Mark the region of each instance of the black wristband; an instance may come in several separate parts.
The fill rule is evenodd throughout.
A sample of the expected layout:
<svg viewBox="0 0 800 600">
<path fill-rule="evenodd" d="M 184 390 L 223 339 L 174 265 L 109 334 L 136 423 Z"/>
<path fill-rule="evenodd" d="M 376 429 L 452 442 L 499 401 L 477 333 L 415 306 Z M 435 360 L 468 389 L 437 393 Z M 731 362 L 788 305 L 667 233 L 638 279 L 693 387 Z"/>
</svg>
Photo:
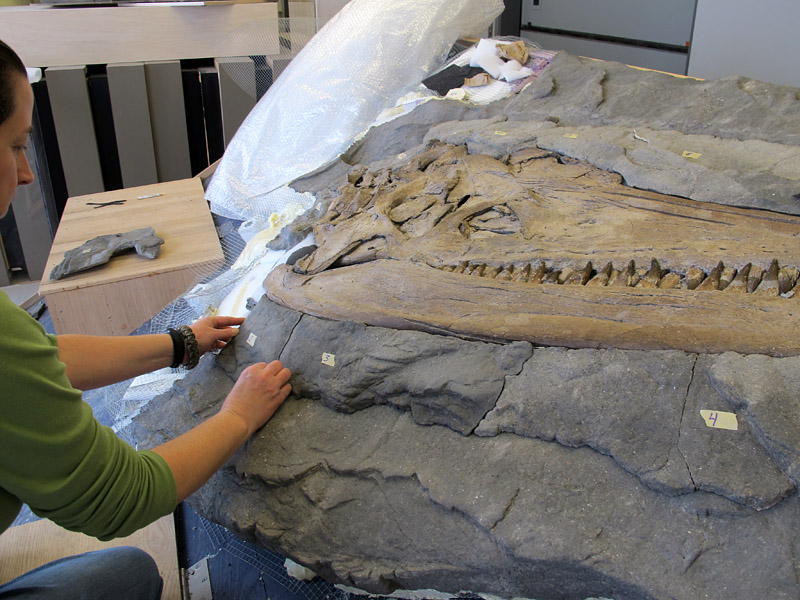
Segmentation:
<svg viewBox="0 0 800 600">
<path fill-rule="evenodd" d="M 173 361 L 170 367 L 173 368 L 178 368 L 183 362 L 186 351 L 184 335 L 180 331 L 170 328 L 169 327 L 168 332 L 172 340 L 173 346 Z"/>
</svg>

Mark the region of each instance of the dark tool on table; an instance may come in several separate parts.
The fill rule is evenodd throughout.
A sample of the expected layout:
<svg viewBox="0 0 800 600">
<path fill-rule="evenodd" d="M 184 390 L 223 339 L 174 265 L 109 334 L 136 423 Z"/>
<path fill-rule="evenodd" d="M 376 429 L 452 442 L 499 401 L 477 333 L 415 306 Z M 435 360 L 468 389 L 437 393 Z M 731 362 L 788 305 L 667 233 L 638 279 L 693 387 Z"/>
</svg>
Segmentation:
<svg viewBox="0 0 800 600">
<path fill-rule="evenodd" d="M 118 205 L 122 205 L 128 200 L 123 199 L 121 200 L 117 200 L 105 202 L 87 202 L 87 206 L 93 206 L 95 209 L 107 206 Z"/>
</svg>

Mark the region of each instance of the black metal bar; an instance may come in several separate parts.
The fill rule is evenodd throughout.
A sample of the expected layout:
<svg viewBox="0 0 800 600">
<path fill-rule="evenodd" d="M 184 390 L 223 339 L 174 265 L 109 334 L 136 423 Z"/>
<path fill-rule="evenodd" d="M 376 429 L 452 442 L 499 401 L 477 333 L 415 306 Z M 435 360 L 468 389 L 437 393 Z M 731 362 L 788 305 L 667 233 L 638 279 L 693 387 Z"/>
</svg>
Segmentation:
<svg viewBox="0 0 800 600">
<path fill-rule="evenodd" d="M 687 46 L 676 45 L 637 39 L 625 38 L 601 34 L 592 33 L 536 26 L 529 23 L 522 26 L 521 30 L 556 35 L 560 35 L 596 41 L 607 42 L 635 47 L 659 50 L 684 54 L 688 54 L 689 50 Z"/>
</svg>

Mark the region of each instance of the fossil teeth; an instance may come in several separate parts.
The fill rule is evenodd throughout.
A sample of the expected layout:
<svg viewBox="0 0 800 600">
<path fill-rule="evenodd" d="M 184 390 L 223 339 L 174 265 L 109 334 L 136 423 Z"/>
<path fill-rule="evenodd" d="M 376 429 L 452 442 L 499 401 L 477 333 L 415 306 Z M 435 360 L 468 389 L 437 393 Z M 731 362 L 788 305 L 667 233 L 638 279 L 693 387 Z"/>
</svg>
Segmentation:
<svg viewBox="0 0 800 600">
<path fill-rule="evenodd" d="M 564 280 L 564 285 L 586 285 L 594 271 L 593 267 L 591 262 L 588 262 L 581 270 L 571 270 L 571 272 Z"/>
<path fill-rule="evenodd" d="M 620 271 L 617 277 L 609 283 L 610 286 L 619 287 L 634 286 L 638 282 L 638 278 L 634 261 L 632 259 L 623 271 Z"/>
<path fill-rule="evenodd" d="M 516 268 L 513 264 L 493 266 L 480 262 L 461 261 L 457 266 L 443 265 L 436 268 L 446 272 L 461 273 L 505 281 L 600 287 L 607 286 L 670 289 L 684 289 L 701 291 L 726 290 L 738 293 L 753 293 L 767 296 L 800 297 L 800 267 L 780 267 L 777 260 L 773 260 L 767 271 L 749 262 L 740 271 L 732 267 L 725 267 L 721 261 L 707 274 L 698 267 L 689 268 L 685 275 L 662 268 L 658 260 L 653 257 L 649 269 L 637 268 L 632 259 L 623 270 L 618 272 L 609 261 L 599 272 L 595 271 L 591 261 L 580 269 L 569 267 L 561 269 L 547 267 L 544 261 L 540 261 L 535 268 L 530 262 Z"/>
<path fill-rule="evenodd" d="M 530 278 L 531 272 L 531 268 L 530 264 L 526 264 L 522 269 L 516 269 L 512 277 L 513 281 L 528 282 Z"/>
<path fill-rule="evenodd" d="M 467 268 L 470 264 L 466 261 L 461 261 L 458 266 L 456 266 L 453 272 L 458 273 L 464 273 Z"/>
<path fill-rule="evenodd" d="M 510 264 L 508 267 L 502 268 L 498 274 L 497 273 L 496 279 L 504 280 L 509 281 L 513 280 L 514 276 L 514 266 Z"/>
<path fill-rule="evenodd" d="M 466 267 L 463 273 L 467 275 L 471 275 L 479 268 L 480 264 L 478 263 L 469 263 Z"/>
<path fill-rule="evenodd" d="M 778 278 L 779 268 L 777 260 L 773 260 L 770 266 L 764 275 L 761 282 L 753 293 L 757 295 L 766 295 L 775 296 L 779 294 L 779 283 Z"/>
<path fill-rule="evenodd" d="M 588 286 L 596 286 L 601 287 L 607 285 L 613 271 L 613 266 L 611 262 L 608 262 L 603 268 L 600 272 L 599 272 L 585 284 Z"/>
<path fill-rule="evenodd" d="M 752 265 L 749 263 L 742 268 L 742 269 L 738 271 L 734 278 L 726 289 L 728 291 L 740 293 L 747 293 L 748 285 L 748 276 Z"/>
<path fill-rule="evenodd" d="M 748 293 L 753 293 L 760 283 L 764 274 L 764 269 L 756 265 L 751 265 L 751 267 L 748 275 L 747 288 Z"/>
<path fill-rule="evenodd" d="M 492 267 L 486 266 L 482 276 L 488 278 L 495 279 L 502 269 L 502 267 Z"/>
<path fill-rule="evenodd" d="M 721 261 L 696 288 L 699 291 L 719 290 L 720 276 L 724 266 Z"/>
<path fill-rule="evenodd" d="M 531 274 L 529 282 L 533 283 L 541 283 L 546 275 L 548 271 L 545 262 L 541 261 L 534 272 Z"/>
<path fill-rule="evenodd" d="M 658 285 L 659 289 L 675 289 L 680 288 L 683 277 L 679 274 L 675 272 L 669 272 L 662 278 Z"/>
<path fill-rule="evenodd" d="M 554 269 L 545 275 L 541 283 L 553 284 L 557 284 L 559 280 L 559 277 L 561 273 L 561 270 Z"/>
<path fill-rule="evenodd" d="M 587 263 L 584 267 L 580 272 L 580 279 L 578 283 L 581 285 L 585 285 L 589 281 L 595 271 L 591 262 L 587 262 Z"/>
<path fill-rule="evenodd" d="M 558 282 L 560 284 L 566 284 L 569 280 L 570 284 L 575 278 L 579 277 L 579 273 L 574 268 L 568 267 L 563 269 L 559 275 Z"/>
<path fill-rule="evenodd" d="M 782 294 L 786 294 L 794 288 L 800 276 L 800 272 L 797 268 L 791 267 L 785 267 L 780 269 L 778 276 L 780 293 Z"/>
<path fill-rule="evenodd" d="M 731 283 L 734 279 L 737 273 L 736 269 L 732 267 L 725 267 L 722 271 L 720 275 L 720 280 L 719 289 L 722 290 L 726 289 Z"/>
<path fill-rule="evenodd" d="M 480 277 L 483 277 L 485 271 L 487 267 L 488 266 L 484 263 L 477 265 L 476 266 L 470 274 L 473 275 Z"/>
<path fill-rule="evenodd" d="M 661 279 L 661 268 L 657 260 L 654 257 L 651 261 L 650 269 L 648 270 L 637 284 L 637 287 L 646 288 L 654 288 L 658 287 L 659 282 Z"/>
<path fill-rule="evenodd" d="M 687 272 L 684 282 L 688 290 L 693 290 L 697 288 L 702 282 L 705 278 L 705 273 L 703 270 L 696 267 L 691 267 Z"/>
</svg>

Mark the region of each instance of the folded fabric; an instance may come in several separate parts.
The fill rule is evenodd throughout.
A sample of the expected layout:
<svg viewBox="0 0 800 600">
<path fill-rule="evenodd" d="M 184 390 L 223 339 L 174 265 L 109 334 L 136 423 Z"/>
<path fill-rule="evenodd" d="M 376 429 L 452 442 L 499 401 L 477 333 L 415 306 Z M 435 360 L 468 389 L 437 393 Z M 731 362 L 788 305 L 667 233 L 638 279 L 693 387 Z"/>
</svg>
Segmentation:
<svg viewBox="0 0 800 600">
<path fill-rule="evenodd" d="M 422 81 L 423 85 L 438 94 L 444 96 L 452 89 L 459 88 L 464 84 L 464 80 L 475 76 L 485 71 L 478 67 L 452 65 L 427 78 Z"/>
</svg>

